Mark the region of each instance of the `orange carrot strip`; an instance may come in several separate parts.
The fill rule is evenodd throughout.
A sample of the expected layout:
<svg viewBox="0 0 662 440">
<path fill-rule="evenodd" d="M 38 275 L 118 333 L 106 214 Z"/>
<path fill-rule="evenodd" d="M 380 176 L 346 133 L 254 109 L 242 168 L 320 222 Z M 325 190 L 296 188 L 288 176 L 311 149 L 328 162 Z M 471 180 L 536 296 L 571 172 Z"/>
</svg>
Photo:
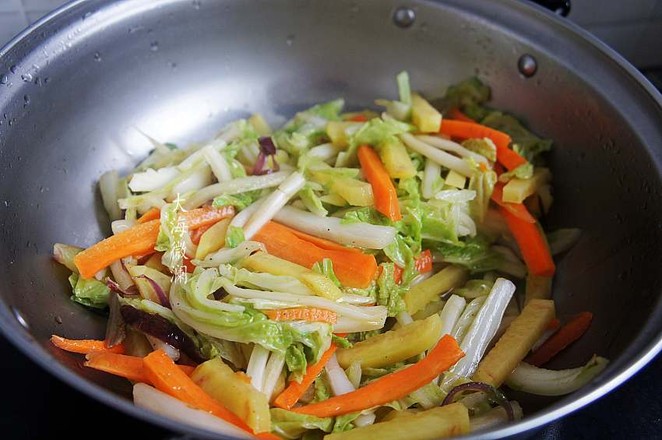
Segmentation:
<svg viewBox="0 0 662 440">
<path fill-rule="evenodd" d="M 115 261 L 128 256 L 143 255 L 153 252 L 158 237 L 160 226 L 160 220 L 155 220 L 139 223 L 119 233 L 109 237 L 97 243 L 77 254 L 73 260 L 83 278 L 89 278 Z M 224 218 L 234 215 L 234 207 L 228 206 L 219 209 L 209 208 L 200 208 L 185 212 L 182 214 L 186 221 L 188 228 L 192 230 L 215 223 Z"/>
<path fill-rule="evenodd" d="M 248 432 L 253 431 L 236 415 L 223 406 L 203 390 L 172 361 L 163 350 L 156 350 L 143 358 L 144 372 L 149 382 L 156 388 L 194 407 L 210 413 Z"/>
<path fill-rule="evenodd" d="M 591 312 L 582 312 L 563 326 L 553 335 L 546 341 L 533 353 L 524 360 L 531 365 L 540 367 L 552 359 L 557 354 L 573 342 L 579 339 L 587 330 L 592 320 L 593 316 Z"/>
<path fill-rule="evenodd" d="M 419 256 L 415 258 L 414 262 L 414 266 L 416 270 L 420 273 L 424 273 L 428 272 L 432 270 L 432 255 L 430 250 L 426 249 L 419 254 Z M 403 269 L 396 264 L 394 267 L 394 280 L 396 284 L 400 284 L 402 281 Z"/>
<path fill-rule="evenodd" d="M 368 117 L 364 114 L 356 114 L 347 119 L 348 121 L 357 122 L 366 122 L 368 121 Z"/>
<path fill-rule="evenodd" d="M 102 352 L 92 352 L 87 354 L 86 359 L 85 366 L 112 374 L 137 382 L 141 382 L 150 383 L 144 371 L 143 358 L 140 357 L 101 351 Z M 184 365 L 176 365 L 181 370 L 188 376 L 192 374 L 195 367 Z"/>
<path fill-rule="evenodd" d="M 336 345 L 332 344 L 328 350 L 322 355 L 317 363 L 308 366 L 301 382 L 290 381 L 287 387 L 276 398 L 273 403 L 279 407 L 288 410 L 292 408 L 306 391 L 309 388 L 333 355 L 337 349 Z"/>
<path fill-rule="evenodd" d="M 189 237 L 190 236 L 192 242 L 196 245 L 198 245 L 203 234 L 215 224 L 209 224 L 190 231 Z"/>
<path fill-rule="evenodd" d="M 352 251 L 329 250 L 320 248 L 314 244 L 300 238 L 293 234 L 290 229 L 274 221 L 268 223 L 254 235 L 253 240 L 264 243 L 269 253 L 308 268 L 312 268 L 314 264 L 326 258 L 331 259 L 335 274 L 343 285 L 351 287 L 364 288 L 368 286 L 375 277 L 377 272 L 377 264 L 374 256 Z"/>
<path fill-rule="evenodd" d="M 454 120 L 458 120 L 468 122 L 473 122 L 475 123 L 476 121 L 468 116 L 464 113 L 459 109 L 459 108 L 455 107 L 448 111 L 448 117 Z"/>
<path fill-rule="evenodd" d="M 545 236 L 538 223 L 530 223 L 523 220 L 513 214 L 505 208 L 498 207 L 516 241 L 529 272 L 535 275 L 542 276 L 553 276 L 555 269 L 555 265 Z"/>
<path fill-rule="evenodd" d="M 100 352 L 93 352 L 87 355 L 84 365 L 88 367 L 128 379 L 137 382 L 149 382 L 144 372 L 143 364 L 143 360 L 141 357 L 110 353 L 109 357 L 108 353 Z"/>
<path fill-rule="evenodd" d="M 205 207 L 193 209 L 189 211 L 186 211 L 181 214 L 186 221 L 186 224 L 189 230 L 194 230 L 201 227 L 212 225 L 225 218 L 233 216 L 235 212 L 234 206 L 228 206 L 230 205 L 219 208 Z"/>
<path fill-rule="evenodd" d="M 503 192 L 504 182 L 497 182 L 494 187 L 491 197 L 491 200 L 498 204 L 500 206 L 508 210 L 512 214 L 522 220 L 529 223 L 535 223 L 536 221 L 535 217 L 533 217 L 525 206 L 521 203 L 503 202 Z"/>
<path fill-rule="evenodd" d="M 279 225 L 289 229 L 292 233 L 301 239 L 309 242 L 315 245 L 320 248 L 328 250 L 348 251 L 353 252 L 361 253 L 361 250 L 357 248 L 347 247 L 343 245 L 333 241 L 311 235 L 287 226 L 282 224 Z"/>
<path fill-rule="evenodd" d="M 402 219 L 396 189 L 389 175 L 376 152 L 369 145 L 363 145 L 358 148 L 358 158 L 365 177 L 372 187 L 375 204 L 375 209 L 393 221 L 398 221 Z"/>
<path fill-rule="evenodd" d="M 56 335 L 52 335 L 50 339 L 52 344 L 61 349 L 73 353 L 86 354 L 99 351 L 115 353 L 124 353 L 124 347 L 121 343 L 110 348 L 106 346 L 106 342 L 102 340 L 80 339 L 69 339 Z"/>
<path fill-rule="evenodd" d="M 441 373 L 448 369 L 464 356 L 464 352 L 460 348 L 455 339 L 449 335 L 445 335 L 426 357 L 409 367 L 383 376 L 352 392 L 332 397 L 326 400 L 304 406 L 290 409 L 294 412 L 322 417 L 336 416 L 359 411 L 388 403 L 401 398 L 429 383 Z"/>
<path fill-rule="evenodd" d="M 106 267 L 115 261 L 125 257 L 136 255 L 144 255 L 152 251 L 156 243 L 160 226 L 160 220 L 151 220 L 144 223 L 136 224 L 130 228 L 109 237 L 78 253 L 74 258 L 74 262 L 83 278 L 90 278 L 95 275 L 98 271 Z"/>
<path fill-rule="evenodd" d="M 546 329 L 548 331 L 554 331 L 558 330 L 561 326 L 561 323 L 559 319 L 557 318 L 555 318 L 551 320 Z"/>
<path fill-rule="evenodd" d="M 154 207 L 150 209 L 146 212 L 140 217 L 137 220 L 138 223 L 144 223 L 152 220 L 159 219 L 160 217 L 161 212 L 159 208 Z"/>
<path fill-rule="evenodd" d="M 494 143 L 497 149 L 497 161 L 503 165 L 510 171 L 527 162 L 524 158 L 510 148 L 511 138 L 508 134 L 480 124 L 472 122 L 457 120 L 443 119 L 440 128 L 440 133 L 448 135 L 452 137 L 463 139 L 489 137 Z"/>
<path fill-rule="evenodd" d="M 330 310 L 313 307 L 297 307 L 295 308 L 276 309 L 268 310 L 263 310 L 269 319 L 276 321 L 292 321 L 296 320 L 314 322 L 323 322 L 331 324 L 335 324 L 337 321 L 337 315 L 334 311 Z"/>
<path fill-rule="evenodd" d="M 414 262 L 416 270 L 420 273 L 424 273 L 428 272 L 432 270 L 432 254 L 430 250 L 426 249 L 421 252 Z"/>
</svg>

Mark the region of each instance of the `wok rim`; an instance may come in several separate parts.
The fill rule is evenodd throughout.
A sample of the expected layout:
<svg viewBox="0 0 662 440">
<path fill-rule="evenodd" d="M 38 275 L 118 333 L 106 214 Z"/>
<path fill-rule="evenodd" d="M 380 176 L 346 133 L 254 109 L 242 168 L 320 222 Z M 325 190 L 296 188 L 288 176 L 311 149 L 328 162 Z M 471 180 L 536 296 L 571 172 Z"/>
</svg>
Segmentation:
<svg viewBox="0 0 662 440">
<path fill-rule="evenodd" d="M 83 378 L 60 362 L 53 362 L 52 356 L 21 327 L 4 302 L 0 311 L 0 331 L 16 348 L 44 370 L 81 393 L 129 416 L 175 432 L 192 434 L 204 438 L 232 438 L 190 425 L 186 425 L 146 409 L 135 406 L 133 402 L 89 380 Z M 622 363 L 616 370 L 610 371 L 611 366 L 599 376 L 605 378 L 601 384 L 590 391 L 579 390 L 531 416 L 526 416 L 520 421 L 482 432 L 471 433 L 461 437 L 469 439 L 492 439 L 505 438 L 522 434 L 532 434 L 549 424 L 575 412 L 610 393 L 630 379 L 651 362 L 662 350 L 662 333 L 652 336 L 639 355 L 631 355 L 625 362 L 618 358 Z M 530 1 L 512 0 L 499 0 L 515 8 L 523 10 L 546 26 L 557 26 L 579 38 L 607 58 L 605 62 L 613 63 L 611 67 L 620 69 L 623 77 L 629 77 L 646 92 L 658 108 L 662 110 L 662 94 L 644 75 L 620 54 L 598 38 L 570 20 L 562 17 Z M 108 7 L 126 0 L 106 0 L 98 3 L 93 0 L 73 0 L 48 13 L 24 29 L 0 49 L 0 60 L 20 44 L 41 31 L 44 26 L 55 23 L 74 9 L 88 7 L 78 12 L 95 12 L 94 6 Z M 422 3 L 433 5 L 443 4 L 445 0 L 418 0 Z M 462 10 L 459 2 L 451 0 L 451 5 Z M 642 337 L 643 327 L 635 339 Z M 33 49 L 28 48 L 26 53 Z"/>
</svg>

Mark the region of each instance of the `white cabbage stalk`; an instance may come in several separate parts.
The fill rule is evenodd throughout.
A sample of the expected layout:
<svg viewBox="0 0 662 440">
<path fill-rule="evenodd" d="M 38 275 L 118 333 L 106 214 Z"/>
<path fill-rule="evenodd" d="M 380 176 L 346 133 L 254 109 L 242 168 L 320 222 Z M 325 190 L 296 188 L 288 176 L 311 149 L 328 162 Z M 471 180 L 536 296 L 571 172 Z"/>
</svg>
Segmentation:
<svg viewBox="0 0 662 440">
<path fill-rule="evenodd" d="M 332 326 L 335 333 L 349 333 L 370 331 L 383 329 L 385 323 L 378 321 L 380 320 L 369 321 L 351 318 L 343 316 L 339 316 L 336 323 Z"/>
<path fill-rule="evenodd" d="M 411 315 L 405 311 L 401 311 L 403 312 L 399 312 L 396 316 L 397 323 L 401 326 L 405 326 L 414 322 L 414 321 Z"/>
<path fill-rule="evenodd" d="M 180 175 L 180 171 L 176 167 L 163 167 L 156 170 L 151 168 L 146 169 L 145 171 L 133 174 L 128 185 L 132 192 L 148 192 L 160 189 L 167 185 L 167 184 Z"/>
<path fill-rule="evenodd" d="M 421 185 L 421 193 L 423 197 L 427 199 L 431 199 L 438 190 L 437 186 L 437 182 L 442 181 L 441 176 L 441 166 L 432 160 L 426 158 Z"/>
<path fill-rule="evenodd" d="M 106 210 L 111 220 L 116 220 L 122 217 L 120 208 L 118 204 L 119 173 L 115 170 L 111 170 L 102 174 L 99 180 L 99 187 L 104 207 Z"/>
<path fill-rule="evenodd" d="M 310 149 L 307 154 L 308 157 L 315 158 L 323 161 L 329 163 L 333 163 L 338 154 L 342 149 L 338 147 L 331 143 L 324 143 L 326 144 L 321 144 Z"/>
<path fill-rule="evenodd" d="M 252 386 L 262 392 L 264 383 L 266 367 L 270 352 L 270 351 L 258 344 L 255 344 L 250 357 L 246 371 L 246 374 L 250 377 Z"/>
<path fill-rule="evenodd" d="M 336 301 L 341 303 L 345 303 L 355 305 L 361 305 L 365 306 L 370 305 L 375 305 L 375 300 L 369 296 L 365 296 L 354 294 L 345 294 Z"/>
<path fill-rule="evenodd" d="M 151 335 L 145 334 L 146 339 L 147 339 L 154 350 L 163 350 L 169 358 L 170 358 L 174 361 L 178 361 L 180 357 L 180 350 L 165 342 Z"/>
<path fill-rule="evenodd" d="M 229 265 L 220 265 L 218 269 L 221 276 L 231 279 L 237 285 L 256 287 L 262 290 L 279 290 L 298 295 L 305 295 L 309 296 L 315 294 L 309 287 L 293 276 L 283 275 L 275 275 L 264 272 L 253 272 L 243 268 L 237 269 Z"/>
<path fill-rule="evenodd" d="M 233 176 L 229 165 L 224 156 L 215 148 L 213 144 L 209 144 L 201 150 L 204 158 L 211 168 L 214 175 L 219 182 L 223 182 L 232 180 Z"/>
<path fill-rule="evenodd" d="M 561 370 L 550 370 L 536 367 L 522 361 L 506 380 L 506 384 L 512 389 L 526 392 L 532 394 L 548 396 L 559 396 L 571 393 L 583 387 L 591 381 L 607 367 L 609 361 L 602 357 L 594 356 L 587 364 L 581 367 Z"/>
<path fill-rule="evenodd" d="M 274 217 L 276 221 L 297 230 L 319 237 L 331 240 L 345 245 L 373 249 L 382 249 L 393 242 L 397 231 L 392 226 L 383 226 L 364 223 L 351 223 L 343 224 L 341 219 L 336 217 L 320 217 L 312 213 L 288 206 L 284 206 Z"/>
<path fill-rule="evenodd" d="M 265 196 L 255 201 L 233 217 L 228 227 L 239 227 L 243 228 L 256 211 L 257 212 L 263 202 L 267 198 Z"/>
<path fill-rule="evenodd" d="M 116 260 L 115 262 L 111 263 L 109 267 L 114 279 L 122 290 L 126 290 L 134 285 L 133 279 L 125 268 L 121 260 Z"/>
<path fill-rule="evenodd" d="M 111 222 L 111 230 L 113 234 L 114 235 L 115 235 L 128 229 L 132 227 L 135 223 L 134 221 L 130 220 L 115 220 Z"/>
<path fill-rule="evenodd" d="M 292 172 L 288 178 L 279 185 L 277 189 L 273 192 L 262 202 L 257 210 L 246 223 L 244 227 L 244 235 L 247 240 L 251 238 L 267 223 L 272 220 L 275 214 L 280 210 L 304 187 L 306 180 L 300 172 Z"/>
<path fill-rule="evenodd" d="M 167 204 L 165 200 L 166 194 L 160 191 L 155 193 L 150 193 L 118 199 L 119 208 L 125 210 L 134 209 L 143 214 L 153 207 L 160 209 Z"/>
<path fill-rule="evenodd" d="M 206 268 L 210 268 L 217 267 L 223 264 L 232 264 L 248 256 L 257 251 L 266 251 L 266 249 L 262 243 L 253 241 L 244 241 L 235 248 L 229 248 L 225 247 L 214 253 L 207 255 L 204 260 L 191 260 L 195 265 Z"/>
<path fill-rule="evenodd" d="M 209 298 L 209 292 L 212 291 L 218 272 L 213 269 L 206 269 L 201 272 L 196 280 L 192 281 L 189 285 L 190 290 L 187 294 L 187 298 L 189 302 L 195 309 L 207 311 L 214 313 L 223 312 L 243 312 L 245 308 L 240 305 L 228 303 Z"/>
<path fill-rule="evenodd" d="M 337 396 L 349 393 L 356 390 L 360 381 L 361 369 L 358 363 L 352 364 L 358 366 L 358 378 L 356 386 L 354 383 L 340 366 L 338 362 L 335 353 L 329 360 L 325 367 L 325 369 L 331 390 L 334 395 Z M 353 424 L 357 427 L 367 426 L 373 424 L 376 418 L 374 410 L 365 410 L 354 420 Z"/>
<path fill-rule="evenodd" d="M 179 180 L 171 189 L 169 195 L 170 201 L 182 194 L 184 194 L 197 191 L 210 185 L 212 181 L 212 173 L 210 167 L 205 163 L 200 165 L 181 175 Z"/>
<path fill-rule="evenodd" d="M 133 387 L 133 401 L 136 406 L 147 409 L 165 417 L 202 429 L 212 431 L 221 435 L 235 438 L 248 439 L 253 439 L 254 437 L 243 430 L 233 425 L 228 422 L 205 411 L 193 408 L 181 401 L 144 383 L 136 383 Z"/>
<path fill-rule="evenodd" d="M 290 173 L 281 171 L 257 176 L 249 176 L 237 178 L 225 182 L 221 182 L 208 186 L 197 191 L 194 195 L 184 202 L 184 208 L 191 209 L 198 207 L 218 196 L 223 194 L 232 195 L 250 191 L 278 186 L 287 178 Z"/>
<path fill-rule="evenodd" d="M 285 362 L 285 355 L 280 353 L 272 352 L 265 368 L 264 381 L 262 387 L 262 391 L 267 397 L 270 401 L 272 397 L 279 378 L 282 372 Z"/>
<path fill-rule="evenodd" d="M 495 282 L 493 287 L 461 342 L 460 347 L 465 354 L 465 356 L 453 366 L 450 372 L 459 376 L 468 377 L 472 376 L 480 361 L 488 345 L 495 335 L 498 329 L 505 310 L 513 295 L 515 290 L 515 285 L 510 281 L 504 278 L 498 278 Z"/>
<path fill-rule="evenodd" d="M 325 367 L 325 368 L 331 390 L 336 397 L 356 390 L 354 386 L 347 376 L 344 370 L 340 367 L 335 354 L 329 359 Z"/>
<path fill-rule="evenodd" d="M 221 278 L 222 285 L 229 294 L 238 298 L 277 301 L 288 304 L 291 306 L 307 306 L 323 308 L 334 311 L 339 315 L 380 325 L 378 328 L 383 327 L 386 318 L 387 310 L 385 306 L 355 306 L 341 303 L 317 296 L 308 296 L 296 295 L 284 292 L 273 292 L 242 288 L 233 285 L 231 281 L 226 278 Z"/>
<path fill-rule="evenodd" d="M 461 342 L 478 312 L 486 300 L 487 296 L 480 296 L 468 303 L 455 325 L 451 334 L 458 342 Z"/>
<path fill-rule="evenodd" d="M 444 151 L 438 149 L 420 140 L 414 136 L 408 133 L 399 135 L 401 138 L 410 149 L 421 154 L 442 166 L 455 171 L 467 177 L 471 177 L 474 172 L 472 168 L 468 162 Z"/>
<path fill-rule="evenodd" d="M 447 301 L 440 313 L 440 317 L 442 322 L 442 326 L 440 338 L 446 334 L 451 334 L 452 331 L 459 319 L 466 306 L 466 301 L 463 297 L 453 294 Z"/>
<path fill-rule="evenodd" d="M 485 156 L 474 152 L 453 141 L 438 136 L 422 135 L 417 135 L 416 138 L 434 147 L 447 151 L 452 152 L 463 158 L 468 158 L 473 160 L 478 163 L 488 164 L 489 162 Z"/>
</svg>

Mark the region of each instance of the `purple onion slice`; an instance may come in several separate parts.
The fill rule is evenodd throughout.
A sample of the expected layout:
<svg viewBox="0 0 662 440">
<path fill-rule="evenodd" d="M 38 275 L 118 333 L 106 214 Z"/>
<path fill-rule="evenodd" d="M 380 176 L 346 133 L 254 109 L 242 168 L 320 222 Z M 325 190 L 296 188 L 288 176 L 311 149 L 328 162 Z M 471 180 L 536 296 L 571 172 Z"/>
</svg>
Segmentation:
<svg viewBox="0 0 662 440">
<path fill-rule="evenodd" d="M 458 395 L 464 392 L 482 392 L 487 394 L 489 400 L 503 407 L 506 412 L 509 421 L 514 421 L 515 419 L 513 408 L 511 404 L 501 391 L 489 384 L 481 382 L 468 382 L 454 387 L 448 394 L 442 403 L 442 406 L 453 403 Z"/>
<path fill-rule="evenodd" d="M 109 315 L 106 328 L 105 341 L 107 347 L 111 348 L 123 342 L 126 336 L 126 325 L 122 317 L 120 309 L 121 304 L 117 293 L 111 290 L 108 299 L 109 311 Z"/>
<path fill-rule="evenodd" d="M 155 292 L 159 300 L 159 304 L 170 309 L 170 305 L 168 296 L 160 286 L 159 284 L 152 279 L 145 275 L 142 275 L 138 278 L 146 279 Z"/>
</svg>

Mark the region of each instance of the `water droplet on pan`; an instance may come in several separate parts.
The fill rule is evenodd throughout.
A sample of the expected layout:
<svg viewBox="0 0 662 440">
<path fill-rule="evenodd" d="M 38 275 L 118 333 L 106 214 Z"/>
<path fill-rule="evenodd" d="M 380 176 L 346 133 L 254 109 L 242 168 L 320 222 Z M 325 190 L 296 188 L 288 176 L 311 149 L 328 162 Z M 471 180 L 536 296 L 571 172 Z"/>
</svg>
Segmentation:
<svg viewBox="0 0 662 440">
<path fill-rule="evenodd" d="M 538 65 L 537 66 L 537 61 L 532 55 L 528 54 L 524 54 L 519 58 L 517 66 L 520 73 L 527 78 L 532 77 L 536 73 Z"/>
<path fill-rule="evenodd" d="M 411 8 L 407 7 L 400 7 L 395 10 L 393 16 L 393 21 L 395 25 L 401 28 L 406 28 L 410 27 L 414 24 L 416 17 L 415 11 Z"/>
</svg>

